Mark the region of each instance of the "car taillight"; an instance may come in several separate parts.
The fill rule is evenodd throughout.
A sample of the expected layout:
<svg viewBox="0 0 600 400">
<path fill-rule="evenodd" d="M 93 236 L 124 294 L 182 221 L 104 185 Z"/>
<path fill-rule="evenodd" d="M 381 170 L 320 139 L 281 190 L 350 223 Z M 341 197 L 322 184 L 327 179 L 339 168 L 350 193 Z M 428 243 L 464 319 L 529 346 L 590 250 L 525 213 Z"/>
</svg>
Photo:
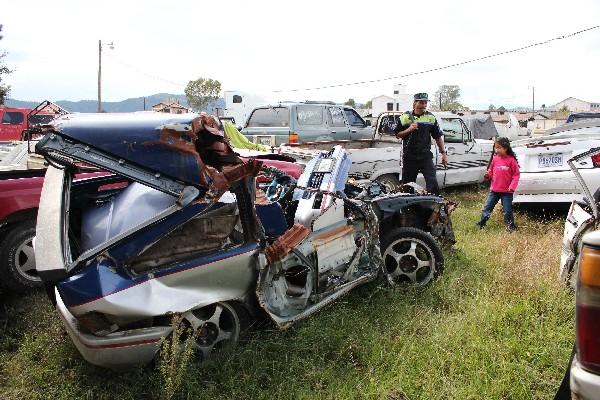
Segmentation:
<svg viewBox="0 0 600 400">
<path fill-rule="evenodd" d="M 580 256 L 576 308 L 576 333 L 578 353 L 578 358 L 581 364 L 586 369 L 600 374 L 600 246 L 590 244 L 589 242 L 600 242 L 600 232 L 595 232 L 584 236 L 584 245 Z"/>
<path fill-rule="evenodd" d="M 294 132 L 290 132 L 288 138 L 288 143 L 293 143 L 297 144 L 298 142 L 298 134 Z"/>
<path fill-rule="evenodd" d="M 600 153 L 591 157 L 592 161 L 593 167 L 600 167 Z"/>
</svg>

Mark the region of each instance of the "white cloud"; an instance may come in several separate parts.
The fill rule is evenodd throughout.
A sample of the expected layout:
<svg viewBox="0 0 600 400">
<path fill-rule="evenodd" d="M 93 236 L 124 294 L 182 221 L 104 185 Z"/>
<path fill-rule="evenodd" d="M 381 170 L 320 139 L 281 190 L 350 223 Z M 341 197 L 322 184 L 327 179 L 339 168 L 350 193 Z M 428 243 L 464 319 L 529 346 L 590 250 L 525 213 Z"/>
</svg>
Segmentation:
<svg viewBox="0 0 600 400">
<path fill-rule="evenodd" d="M 182 93 L 185 82 L 202 76 L 218 79 L 225 90 L 246 90 L 285 100 L 324 99 L 366 101 L 375 95 L 390 94 L 392 85 L 398 81 L 407 84 L 410 91 L 435 91 L 440 84 L 458 84 L 461 88 L 462 102 L 472 107 L 531 104 L 531 87 L 536 86 L 536 104 L 552 104 L 570 96 L 600 102 L 600 85 L 595 77 L 600 60 L 600 29 L 524 51 L 446 70 L 383 82 L 317 91 L 272 93 L 280 89 L 309 88 L 397 76 L 454 63 L 542 41 L 595 25 L 600 21 L 600 3 L 592 0 L 518 2 L 434 1 L 419 3 L 372 1 L 322 1 L 306 0 L 302 2 L 261 1 L 257 2 L 223 0 L 219 3 L 146 1 L 142 2 L 108 0 L 96 6 L 83 2 L 58 0 L 50 3 L 42 0 L 3 4 L 4 38 L 0 44 L 9 54 L 5 60 L 16 71 L 5 78 L 12 87 L 12 97 L 24 100 L 76 100 L 97 98 L 98 39 L 115 42 L 115 49 L 103 51 L 103 99 L 111 101 L 163 92 Z M 24 7 L 36 12 L 23 12 Z"/>
</svg>

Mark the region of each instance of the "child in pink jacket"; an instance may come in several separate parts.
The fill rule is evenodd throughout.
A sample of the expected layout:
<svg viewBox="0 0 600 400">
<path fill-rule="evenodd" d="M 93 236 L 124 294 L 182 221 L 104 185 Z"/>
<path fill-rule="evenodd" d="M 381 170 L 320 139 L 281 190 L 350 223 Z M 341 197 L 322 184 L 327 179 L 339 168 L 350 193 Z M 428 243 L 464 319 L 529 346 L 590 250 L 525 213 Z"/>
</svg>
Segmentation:
<svg viewBox="0 0 600 400">
<path fill-rule="evenodd" d="M 512 204 L 513 194 L 518 184 L 520 173 L 516 157 L 511 147 L 508 139 L 504 137 L 499 137 L 494 144 L 494 150 L 495 154 L 484 177 L 491 180 L 490 191 L 483 207 L 481 219 L 477 224 L 482 230 L 493 211 L 493 210 L 498 201 L 501 201 L 504 215 L 504 221 L 509 232 L 517 231 L 512 209 Z"/>
</svg>

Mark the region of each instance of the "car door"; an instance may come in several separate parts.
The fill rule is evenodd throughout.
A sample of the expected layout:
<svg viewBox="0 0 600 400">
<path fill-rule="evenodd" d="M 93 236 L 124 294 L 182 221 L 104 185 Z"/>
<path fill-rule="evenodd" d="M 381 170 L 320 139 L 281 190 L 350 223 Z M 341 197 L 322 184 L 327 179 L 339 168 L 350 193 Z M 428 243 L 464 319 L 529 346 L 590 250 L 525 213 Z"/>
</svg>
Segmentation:
<svg viewBox="0 0 600 400">
<path fill-rule="evenodd" d="M 373 130 L 354 109 L 347 107 L 344 108 L 344 113 L 349 126 L 350 126 L 350 135 L 351 139 L 368 139 L 372 138 Z"/>
<path fill-rule="evenodd" d="M 329 140 L 350 140 L 350 129 L 348 125 L 342 108 L 338 106 L 327 106 L 327 125 L 331 139 Z"/>
<path fill-rule="evenodd" d="M 17 140 L 21 140 L 22 131 L 25 127 L 25 114 L 21 111 L 4 111 L 1 122 L 1 128 L 0 141 Z"/>
<path fill-rule="evenodd" d="M 434 145 L 438 172 L 437 176 L 441 186 L 446 186 L 462 184 L 473 182 L 478 182 L 481 176 L 482 170 L 486 165 L 487 161 L 481 153 L 481 147 L 476 145 L 471 133 L 460 118 L 440 118 L 438 122 L 444 134 L 444 139 L 445 145 L 448 155 L 448 165 L 446 170 L 441 163 L 441 156 L 437 150 L 437 146 Z"/>
<path fill-rule="evenodd" d="M 327 118 L 324 105 L 314 104 L 301 104 L 296 106 L 295 107 L 295 114 L 292 128 L 298 135 L 298 139 L 300 143 L 317 141 L 332 140 L 332 138 L 326 122 Z"/>
</svg>

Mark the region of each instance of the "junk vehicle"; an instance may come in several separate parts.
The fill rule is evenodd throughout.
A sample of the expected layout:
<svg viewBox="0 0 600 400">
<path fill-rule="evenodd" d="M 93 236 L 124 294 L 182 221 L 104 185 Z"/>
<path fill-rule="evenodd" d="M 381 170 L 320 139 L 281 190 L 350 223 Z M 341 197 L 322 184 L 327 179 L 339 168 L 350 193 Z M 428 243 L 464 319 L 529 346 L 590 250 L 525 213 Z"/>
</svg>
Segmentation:
<svg viewBox="0 0 600 400">
<path fill-rule="evenodd" d="M 18 141 L 27 139 L 26 132 L 30 129 L 48 123 L 58 115 L 66 114 L 67 112 L 59 106 L 49 101 L 44 101 L 33 109 L 25 108 L 0 107 L 0 142 L 5 141 Z"/>
<path fill-rule="evenodd" d="M 44 158 L 33 152 L 36 141 L 11 142 L 4 148 L 5 152 L 0 161 L 0 273 L 2 277 L 0 281 L 0 287 L 14 291 L 22 291 L 32 287 L 41 286 L 41 282 L 36 272 L 33 245 L 38 204 L 43 182 L 46 166 Z M 46 101 L 28 113 L 29 128 L 24 133 L 27 139 L 40 136 L 42 131 L 40 127 L 47 123 L 64 110 Z"/>
<path fill-rule="evenodd" d="M 313 158 L 297 181 L 284 174 L 278 175 L 264 193 L 256 189 L 255 178 L 262 162 L 252 158 L 244 162 L 236 157 L 213 118 L 203 115 L 121 115 L 92 114 L 59 118 L 36 148 L 49 161 L 38 214 L 36 245 L 37 269 L 74 344 L 86 360 L 102 367 L 119 368 L 150 361 L 156 354 L 162 340 L 171 334 L 174 316 L 180 316 L 184 325 L 194 330 L 194 345 L 203 359 L 216 350 L 233 346 L 247 323 L 265 313 L 282 329 L 312 314 L 358 286 L 381 277 L 392 283 L 426 285 L 442 272 L 444 264 L 440 243 L 454 243 L 450 214 L 453 205 L 440 196 L 404 193 L 385 194 L 376 182 L 360 188 L 346 183 L 350 161 L 347 153 L 340 145 Z M 76 163 L 85 163 L 113 172 L 114 176 L 73 181 Z M 118 181 L 126 181 L 126 187 L 105 191 L 98 190 Z"/>
<path fill-rule="evenodd" d="M 540 204 L 555 203 L 563 203 L 567 205 L 575 200 L 579 201 L 583 200 L 584 194 L 578 181 L 570 169 L 567 161 L 578 154 L 587 153 L 588 149 L 600 146 L 600 119 L 589 121 L 569 123 L 550 129 L 542 136 L 513 142 L 512 146 L 521 170 L 519 184 L 514 194 L 513 203 L 536 203 Z M 600 187 L 600 154 L 591 157 L 583 158 L 576 162 L 578 174 L 592 192 Z"/>
<path fill-rule="evenodd" d="M 342 145 L 347 150 L 352 162 L 348 175 L 359 182 L 376 181 L 393 189 L 399 187 L 402 173 L 402 140 L 395 137 L 394 130 L 402 112 L 385 112 L 379 115 L 372 137 L 368 139 L 316 142 L 297 144 L 290 143 L 283 145 L 279 148 L 280 153 L 294 158 L 301 163 L 305 163 L 321 150 L 336 144 Z M 434 113 L 443 132 L 447 152 L 449 156 L 449 162 L 446 169 L 441 163 L 441 156 L 436 145 L 432 143 L 431 151 L 438 170 L 437 177 L 440 188 L 452 186 L 482 182 L 489 161 L 493 150 L 493 141 L 475 138 L 460 116 L 452 113 Z M 424 179 L 420 174 L 416 182 L 424 186 Z"/>
<path fill-rule="evenodd" d="M 584 234 L 600 228 L 599 208 L 600 204 L 600 189 L 599 185 L 589 186 L 589 180 L 585 178 L 585 172 L 589 171 L 588 161 L 600 158 L 600 147 L 596 147 L 583 152 L 568 160 L 567 163 L 581 188 L 582 195 L 581 199 L 573 200 L 570 207 L 566 218 L 565 223 L 560 262 L 560 279 L 575 290 L 578 269 L 579 255 L 581 252 L 582 243 L 581 239 Z"/>
<path fill-rule="evenodd" d="M 21 292 L 34 287 L 43 285 L 37 273 L 33 245 L 38 208 L 47 164 L 42 156 L 33 152 L 38 141 L 29 141 L 15 142 L 11 150 L 0 162 L 0 273 L 2 277 L 0 281 L 0 287 L 15 292 Z M 285 157 L 274 154 L 261 154 L 254 157 L 261 159 L 264 165 L 258 177 L 259 183 L 264 186 L 272 181 L 273 174 L 283 172 L 295 178 L 299 177 L 303 167 L 291 162 L 283 161 Z M 89 171 L 76 176 L 80 178 L 92 176 L 104 176 L 106 172 L 93 172 Z M 43 132 L 40 128 L 34 135 L 39 136 Z"/>
<path fill-rule="evenodd" d="M 365 122 L 356 110 L 348 106 L 340 105 L 333 102 L 305 101 L 307 102 L 283 102 L 276 105 L 270 105 L 253 108 L 241 132 L 251 141 L 258 144 L 275 147 L 285 143 L 301 143 L 315 141 L 362 139 L 372 138 L 372 129 L 369 122 Z"/>
<path fill-rule="evenodd" d="M 584 235 L 581 240 L 581 251 L 578 257 L 579 272 L 574 279 L 576 283 L 575 332 L 576 341 L 575 352 L 570 359 L 569 371 L 571 398 L 585 400 L 600 400 L 600 323 L 600 263 L 600 230 L 595 230 Z"/>
<path fill-rule="evenodd" d="M 560 275 L 562 280 L 576 291 L 575 346 L 568 370 L 570 381 L 570 390 L 573 398 L 591 400 L 600 398 L 600 238 L 600 224 L 599 220 L 600 188 L 591 189 L 582 175 L 580 166 L 584 160 L 600 155 L 600 147 L 595 147 L 572 158 L 567 161 L 582 188 L 584 195 L 583 199 L 573 201 L 566 218 L 562 245 Z"/>
</svg>

